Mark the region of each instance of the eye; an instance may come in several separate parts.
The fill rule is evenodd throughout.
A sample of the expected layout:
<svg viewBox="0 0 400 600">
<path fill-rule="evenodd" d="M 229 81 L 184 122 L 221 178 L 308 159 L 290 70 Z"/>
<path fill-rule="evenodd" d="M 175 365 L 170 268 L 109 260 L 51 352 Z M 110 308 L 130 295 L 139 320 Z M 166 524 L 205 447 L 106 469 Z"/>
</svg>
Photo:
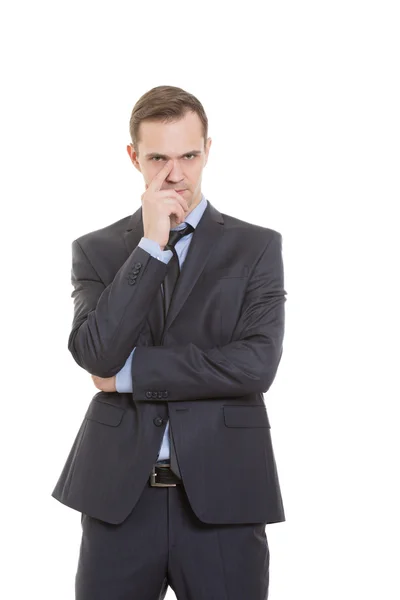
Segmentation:
<svg viewBox="0 0 400 600">
<path fill-rule="evenodd" d="M 162 156 L 152 156 L 150 160 L 154 162 L 159 162 L 166 159 Z M 186 159 L 191 160 L 195 158 L 196 156 L 195 154 L 191 153 L 184 155 L 185 160 Z"/>
</svg>

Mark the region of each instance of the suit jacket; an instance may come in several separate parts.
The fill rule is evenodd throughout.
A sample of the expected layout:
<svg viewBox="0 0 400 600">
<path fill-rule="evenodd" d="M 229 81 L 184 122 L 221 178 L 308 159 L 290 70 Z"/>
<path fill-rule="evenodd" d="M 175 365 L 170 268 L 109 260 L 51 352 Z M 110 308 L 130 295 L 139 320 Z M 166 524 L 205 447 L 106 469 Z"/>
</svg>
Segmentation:
<svg viewBox="0 0 400 600">
<path fill-rule="evenodd" d="M 263 396 L 274 380 L 282 354 L 285 298 L 281 234 L 271 229 L 251 224 L 220 212 L 209 202 L 196 228 L 164 323 L 161 285 L 168 267 L 137 245 L 143 235 L 142 206 L 132 215 L 108 226 L 81 236 L 72 242 L 72 271 L 74 314 L 68 347 L 77 363 L 91 374 L 109 378 L 119 372 L 135 345 L 132 370 L 133 393 L 96 393 L 90 402 L 52 496 L 67 506 L 112 524 L 121 523 L 133 509 L 147 483 L 152 466 L 156 461 L 168 418 L 173 432 L 177 457 L 186 493 L 193 510 L 201 521 L 212 524 L 269 523 L 286 521 L 271 438 L 270 424 Z"/>
</svg>

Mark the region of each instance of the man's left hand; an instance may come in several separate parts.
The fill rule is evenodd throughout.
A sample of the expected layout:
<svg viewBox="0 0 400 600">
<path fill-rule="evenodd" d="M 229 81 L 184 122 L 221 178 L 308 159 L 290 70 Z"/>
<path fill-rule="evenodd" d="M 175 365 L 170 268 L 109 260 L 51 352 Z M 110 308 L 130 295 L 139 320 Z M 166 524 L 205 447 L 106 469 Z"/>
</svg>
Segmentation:
<svg viewBox="0 0 400 600">
<path fill-rule="evenodd" d="M 102 391 L 107 392 L 116 392 L 116 376 L 115 376 L 107 378 L 98 377 L 100 376 L 91 375 L 93 381 L 96 387 L 97 388 Z"/>
</svg>

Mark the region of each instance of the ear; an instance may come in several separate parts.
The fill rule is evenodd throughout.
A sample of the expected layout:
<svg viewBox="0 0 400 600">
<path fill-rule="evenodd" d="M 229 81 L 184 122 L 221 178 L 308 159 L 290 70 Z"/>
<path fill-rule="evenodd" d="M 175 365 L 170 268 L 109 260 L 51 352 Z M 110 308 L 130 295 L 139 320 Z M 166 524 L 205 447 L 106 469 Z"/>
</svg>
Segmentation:
<svg viewBox="0 0 400 600">
<path fill-rule="evenodd" d="M 204 166 L 206 166 L 208 159 L 209 151 L 211 146 L 212 140 L 210 137 L 207 140 L 205 150 L 205 161 Z"/>
<path fill-rule="evenodd" d="M 131 161 L 135 167 L 136 168 L 141 172 L 140 163 L 139 165 L 137 154 L 132 144 L 128 144 L 130 145 L 127 145 L 127 151 Z"/>
</svg>

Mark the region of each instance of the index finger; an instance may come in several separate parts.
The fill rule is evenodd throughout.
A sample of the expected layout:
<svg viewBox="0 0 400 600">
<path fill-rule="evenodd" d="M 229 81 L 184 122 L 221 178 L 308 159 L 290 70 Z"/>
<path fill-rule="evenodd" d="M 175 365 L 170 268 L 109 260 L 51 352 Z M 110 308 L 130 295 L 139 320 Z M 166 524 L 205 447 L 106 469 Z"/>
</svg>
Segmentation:
<svg viewBox="0 0 400 600">
<path fill-rule="evenodd" d="M 154 177 L 151 181 L 148 187 L 149 189 L 150 187 L 152 191 L 159 191 L 164 181 L 171 170 L 172 166 L 172 163 L 169 159 L 166 163 Z"/>
</svg>

